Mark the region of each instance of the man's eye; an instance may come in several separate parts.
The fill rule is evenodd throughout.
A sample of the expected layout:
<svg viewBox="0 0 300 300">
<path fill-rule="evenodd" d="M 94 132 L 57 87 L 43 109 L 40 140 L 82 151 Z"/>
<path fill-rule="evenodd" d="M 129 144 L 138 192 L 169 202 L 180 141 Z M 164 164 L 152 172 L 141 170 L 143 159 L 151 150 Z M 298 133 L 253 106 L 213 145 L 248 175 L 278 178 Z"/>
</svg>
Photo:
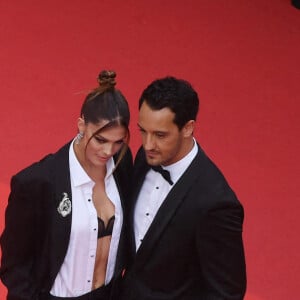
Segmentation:
<svg viewBox="0 0 300 300">
<path fill-rule="evenodd" d="M 156 136 L 159 138 L 164 138 L 166 135 L 163 133 L 156 133 Z"/>
<path fill-rule="evenodd" d="M 141 133 L 145 133 L 145 130 L 141 128 L 139 128 L 139 130 Z"/>
</svg>

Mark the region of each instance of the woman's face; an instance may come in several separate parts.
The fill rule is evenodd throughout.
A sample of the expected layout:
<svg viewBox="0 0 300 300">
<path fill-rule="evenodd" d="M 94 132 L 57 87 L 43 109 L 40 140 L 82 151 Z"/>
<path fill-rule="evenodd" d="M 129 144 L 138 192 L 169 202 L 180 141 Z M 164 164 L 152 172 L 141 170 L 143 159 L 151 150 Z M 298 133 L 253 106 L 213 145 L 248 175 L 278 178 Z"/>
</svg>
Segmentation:
<svg viewBox="0 0 300 300">
<path fill-rule="evenodd" d="M 84 122 L 79 125 L 79 131 L 83 133 L 83 137 L 80 143 L 85 154 L 85 160 L 87 164 L 94 166 L 105 166 L 107 161 L 118 152 L 126 141 L 127 133 L 126 129 L 123 126 L 119 125 L 107 128 L 95 135 L 94 134 L 98 130 L 108 123 L 108 121 L 102 121 L 97 124 L 87 123 L 86 125 Z"/>
</svg>

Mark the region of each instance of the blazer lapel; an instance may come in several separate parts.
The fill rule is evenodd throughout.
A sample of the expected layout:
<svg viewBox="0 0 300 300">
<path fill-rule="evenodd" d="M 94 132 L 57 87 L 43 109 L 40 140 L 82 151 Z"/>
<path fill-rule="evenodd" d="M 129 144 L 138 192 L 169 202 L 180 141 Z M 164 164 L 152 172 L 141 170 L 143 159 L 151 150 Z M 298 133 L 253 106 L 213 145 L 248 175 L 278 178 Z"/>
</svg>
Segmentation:
<svg viewBox="0 0 300 300">
<path fill-rule="evenodd" d="M 70 144 L 68 144 L 57 152 L 53 158 L 51 169 L 51 175 L 53 182 L 54 192 L 52 216 L 51 232 L 49 249 L 50 261 L 52 265 L 51 272 L 54 273 L 49 275 L 54 278 L 55 278 L 64 260 L 67 250 L 70 238 L 72 214 L 72 200 L 69 165 L 69 150 Z"/>
</svg>

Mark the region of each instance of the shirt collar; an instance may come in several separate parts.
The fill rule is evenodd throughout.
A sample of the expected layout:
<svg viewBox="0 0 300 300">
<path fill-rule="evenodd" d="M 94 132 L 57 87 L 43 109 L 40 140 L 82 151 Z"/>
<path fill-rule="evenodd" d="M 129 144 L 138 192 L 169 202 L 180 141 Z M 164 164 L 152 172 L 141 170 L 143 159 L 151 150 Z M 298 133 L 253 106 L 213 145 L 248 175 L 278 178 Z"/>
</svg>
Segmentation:
<svg viewBox="0 0 300 300">
<path fill-rule="evenodd" d="M 167 166 L 163 166 L 163 168 L 169 171 L 170 173 L 171 178 L 174 183 L 179 179 L 188 167 L 198 153 L 198 147 L 195 139 L 193 138 L 194 145 L 193 146 L 192 150 L 184 157 L 180 160 L 176 162 L 173 164 Z"/>
</svg>

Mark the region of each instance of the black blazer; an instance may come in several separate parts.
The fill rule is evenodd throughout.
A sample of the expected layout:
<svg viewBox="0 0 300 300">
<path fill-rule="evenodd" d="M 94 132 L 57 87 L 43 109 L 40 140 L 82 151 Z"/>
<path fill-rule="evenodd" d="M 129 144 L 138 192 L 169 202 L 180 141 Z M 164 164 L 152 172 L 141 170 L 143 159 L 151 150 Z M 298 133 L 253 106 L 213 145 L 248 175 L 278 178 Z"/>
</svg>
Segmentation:
<svg viewBox="0 0 300 300">
<path fill-rule="evenodd" d="M 69 167 L 69 152 L 70 142 L 54 154 L 50 154 L 40 161 L 23 170 L 11 179 L 11 191 L 5 216 L 5 228 L 1 237 L 2 256 L 0 274 L 1 279 L 8 289 L 7 300 L 37 300 L 42 299 L 44 294 L 48 294 L 64 260 L 67 251 L 70 236 L 72 213 L 64 217 L 56 210 L 66 192 L 72 202 Z M 122 204 L 127 201 L 128 197 L 132 167 L 132 156 L 129 149 L 125 156 L 113 174 L 119 191 Z M 119 273 L 123 264 L 118 250 L 118 254 L 115 273 Z M 121 233 L 120 248 L 124 242 Z"/>
<path fill-rule="evenodd" d="M 136 254 L 133 229 L 133 215 L 135 203 L 146 174 L 149 169 L 145 159 L 144 151 L 140 148 L 135 161 L 134 181 L 136 185 L 131 210 L 130 232 L 132 249 L 132 258 L 123 279 L 120 299 L 133 300 L 167 300 L 242 299 L 245 293 L 246 285 L 245 263 L 242 236 L 243 209 L 234 193 L 219 170 L 199 147 L 198 154 L 183 175 L 172 189 L 159 209 Z"/>
</svg>

